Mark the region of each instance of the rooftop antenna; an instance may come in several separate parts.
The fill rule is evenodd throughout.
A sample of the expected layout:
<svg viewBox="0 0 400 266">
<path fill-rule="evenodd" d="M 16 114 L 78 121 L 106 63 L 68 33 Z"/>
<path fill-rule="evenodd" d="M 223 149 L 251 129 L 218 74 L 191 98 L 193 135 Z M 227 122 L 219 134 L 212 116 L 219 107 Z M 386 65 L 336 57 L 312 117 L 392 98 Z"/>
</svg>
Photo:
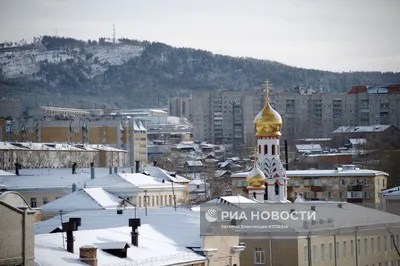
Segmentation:
<svg viewBox="0 0 400 266">
<path fill-rule="evenodd" d="M 114 45 L 115 43 L 116 45 L 116 33 L 115 24 L 113 24 L 113 41 L 112 39 Z"/>
</svg>

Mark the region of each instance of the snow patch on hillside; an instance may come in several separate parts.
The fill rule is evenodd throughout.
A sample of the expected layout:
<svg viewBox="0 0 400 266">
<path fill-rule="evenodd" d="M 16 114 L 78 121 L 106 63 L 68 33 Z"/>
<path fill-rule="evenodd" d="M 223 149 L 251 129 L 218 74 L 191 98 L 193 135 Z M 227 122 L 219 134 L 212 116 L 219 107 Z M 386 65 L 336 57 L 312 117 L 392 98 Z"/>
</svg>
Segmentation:
<svg viewBox="0 0 400 266">
<path fill-rule="evenodd" d="M 33 74 L 37 73 L 40 69 L 40 63 L 46 61 L 50 63 L 58 63 L 70 59 L 75 61 L 83 61 L 92 67 L 91 77 L 102 73 L 106 70 L 108 65 L 121 65 L 131 59 L 141 54 L 144 48 L 142 47 L 127 45 L 111 45 L 109 46 L 94 46 L 82 48 L 51 50 L 47 50 L 43 48 L 24 49 L 5 52 L 0 52 L 0 67 L 6 78 L 29 77 L 33 78 Z M 92 57 L 88 57 L 89 53 L 94 55 Z"/>
</svg>

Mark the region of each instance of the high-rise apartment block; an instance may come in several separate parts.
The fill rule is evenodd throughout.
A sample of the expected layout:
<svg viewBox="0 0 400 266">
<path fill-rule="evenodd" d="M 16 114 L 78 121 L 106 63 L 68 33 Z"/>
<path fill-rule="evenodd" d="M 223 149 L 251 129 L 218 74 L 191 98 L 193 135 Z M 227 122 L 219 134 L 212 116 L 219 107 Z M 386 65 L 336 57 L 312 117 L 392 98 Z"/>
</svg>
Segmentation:
<svg viewBox="0 0 400 266">
<path fill-rule="evenodd" d="M 274 90 L 270 94 L 271 106 L 281 114 L 283 120 L 282 139 L 331 137 L 334 130 L 342 126 L 393 125 L 400 127 L 400 85 L 390 85 L 377 87 L 359 86 L 351 88 L 347 93 L 334 93 L 298 88 L 280 92 Z M 261 89 L 250 91 L 229 91 L 220 89 L 212 91 L 200 91 L 193 94 L 193 116 L 194 138 L 199 141 L 205 141 L 217 144 L 230 144 L 250 146 L 254 146 L 254 130 L 253 119 L 257 112 L 265 106 L 265 92 Z"/>
<path fill-rule="evenodd" d="M 217 144 L 233 144 L 234 148 L 244 145 L 249 145 L 254 144 L 254 129 L 253 120 L 258 111 L 263 108 L 265 101 L 264 93 L 262 90 L 246 91 L 231 91 L 219 89 L 212 91 L 203 91 L 194 93 L 193 98 L 193 116 L 194 138 L 199 141 L 205 141 Z"/>
<path fill-rule="evenodd" d="M 21 117 L 22 113 L 22 107 L 21 102 L 19 99 L 7 98 L 2 97 L 1 99 L 0 97 L 0 118 L 9 118 L 13 119 Z"/>
<path fill-rule="evenodd" d="M 181 98 L 175 97 L 177 98 L 170 98 L 168 101 L 168 107 L 169 115 L 183 118 L 187 118 L 188 120 L 193 121 L 192 108 L 192 98 Z"/>
<path fill-rule="evenodd" d="M 287 138 L 318 137 L 331 137 L 333 131 L 341 126 L 394 125 L 400 127 L 400 85 L 390 85 L 383 87 L 374 87 L 360 86 L 354 87 L 344 94 L 311 91 L 298 88 L 282 92 L 271 93 L 271 103 L 274 107 L 281 115 L 285 125 L 282 131 L 283 136 Z"/>
</svg>

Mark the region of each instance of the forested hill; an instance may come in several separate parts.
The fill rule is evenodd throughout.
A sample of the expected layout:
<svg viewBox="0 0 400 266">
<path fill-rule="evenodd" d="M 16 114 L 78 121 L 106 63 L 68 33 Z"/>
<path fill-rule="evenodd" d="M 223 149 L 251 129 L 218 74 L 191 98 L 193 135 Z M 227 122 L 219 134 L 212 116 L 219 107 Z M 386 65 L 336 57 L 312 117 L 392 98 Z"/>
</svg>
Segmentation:
<svg viewBox="0 0 400 266">
<path fill-rule="evenodd" d="M 187 48 L 177 48 L 164 44 L 121 39 L 114 45 L 105 39 L 83 41 L 67 38 L 44 36 L 34 39 L 33 43 L 0 43 L 0 96 L 22 98 L 26 105 L 41 104 L 58 106 L 88 108 L 103 108 L 110 107 L 133 108 L 164 106 L 167 98 L 177 96 L 188 96 L 195 90 L 222 88 L 230 90 L 249 90 L 261 85 L 266 77 L 271 80 L 275 90 L 279 90 L 301 86 L 330 91 L 343 92 L 356 85 L 400 83 L 400 73 L 363 72 L 339 73 L 298 68 L 271 61 L 218 55 L 205 51 Z"/>
</svg>

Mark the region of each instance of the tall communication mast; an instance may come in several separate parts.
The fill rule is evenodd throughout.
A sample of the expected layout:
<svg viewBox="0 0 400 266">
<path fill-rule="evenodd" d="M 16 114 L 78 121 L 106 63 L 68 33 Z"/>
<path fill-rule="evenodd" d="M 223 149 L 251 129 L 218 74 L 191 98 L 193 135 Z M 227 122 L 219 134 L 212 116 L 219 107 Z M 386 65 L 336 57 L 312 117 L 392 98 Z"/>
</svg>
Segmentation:
<svg viewBox="0 0 400 266">
<path fill-rule="evenodd" d="M 113 40 L 112 38 L 113 44 L 116 44 L 116 35 L 115 24 L 113 24 Z"/>
</svg>

